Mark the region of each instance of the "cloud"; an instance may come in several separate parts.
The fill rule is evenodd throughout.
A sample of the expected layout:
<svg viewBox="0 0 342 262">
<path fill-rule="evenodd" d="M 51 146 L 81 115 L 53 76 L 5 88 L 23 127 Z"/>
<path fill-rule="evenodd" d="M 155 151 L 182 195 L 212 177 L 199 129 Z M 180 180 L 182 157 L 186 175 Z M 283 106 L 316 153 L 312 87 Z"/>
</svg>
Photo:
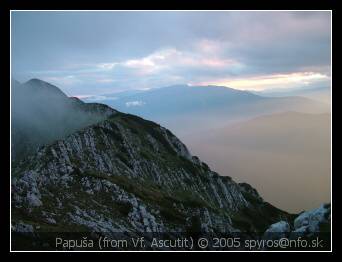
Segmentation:
<svg viewBox="0 0 342 262">
<path fill-rule="evenodd" d="M 95 96 L 90 95 L 86 96 L 80 97 L 86 101 L 90 102 L 94 102 L 108 100 L 106 101 L 111 100 L 115 100 L 119 99 L 117 97 L 109 96 L 102 95 L 100 96 Z"/>
<path fill-rule="evenodd" d="M 126 107 L 131 107 L 142 106 L 146 104 L 145 102 L 141 101 L 130 101 L 125 103 Z"/>
<path fill-rule="evenodd" d="M 270 81 L 280 88 L 293 84 L 294 75 L 304 75 L 308 73 L 330 76 L 331 34 L 331 13 L 327 11 L 281 11 L 277 12 L 265 11 L 255 12 L 249 11 L 183 12 L 45 12 L 12 12 L 12 75 L 21 82 L 34 77 L 49 80 L 74 95 L 108 93 L 133 89 L 152 88 L 183 83 L 233 83 L 238 88 L 249 88 L 253 85 L 263 88 L 271 86 Z M 297 83 L 311 84 L 319 80 L 306 79 Z"/>
<path fill-rule="evenodd" d="M 330 83 L 330 77 L 326 75 L 318 73 L 310 72 L 304 72 L 302 73 L 280 74 L 270 75 L 266 75 L 241 79 L 223 79 L 216 81 L 210 82 L 196 83 L 192 83 L 199 85 L 217 85 L 230 87 L 239 89 L 250 90 L 257 90 L 274 89 L 285 88 L 302 87 L 307 85 L 323 83 L 326 85 Z"/>
<path fill-rule="evenodd" d="M 194 68 L 192 69 L 201 68 L 208 69 L 212 68 L 217 69 L 228 67 L 232 68 L 234 66 L 241 66 L 238 62 L 233 59 L 223 59 L 215 55 L 214 57 L 212 53 L 208 54 L 198 52 L 182 51 L 172 48 L 166 49 L 158 50 L 142 58 L 131 59 L 118 64 L 122 65 L 122 66 L 137 70 L 138 75 L 147 75 L 159 73 L 163 71 L 171 71 L 178 68 Z"/>
</svg>

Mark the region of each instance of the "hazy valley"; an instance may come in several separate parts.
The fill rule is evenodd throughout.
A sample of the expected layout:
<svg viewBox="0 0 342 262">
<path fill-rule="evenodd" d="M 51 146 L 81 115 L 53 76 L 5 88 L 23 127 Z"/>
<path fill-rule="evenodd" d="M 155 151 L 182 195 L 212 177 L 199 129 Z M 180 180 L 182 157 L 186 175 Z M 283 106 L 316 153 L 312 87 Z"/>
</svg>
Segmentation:
<svg viewBox="0 0 342 262">
<path fill-rule="evenodd" d="M 163 234 L 168 237 L 196 234 L 227 234 L 238 231 L 244 238 L 267 237 L 276 234 L 311 234 L 330 230 L 330 207 L 328 195 L 329 150 L 329 114 L 285 113 L 262 117 L 229 127 L 199 133 L 184 138 L 191 150 L 168 129 L 156 123 L 131 114 L 126 114 L 100 103 L 85 103 L 75 98 L 68 97 L 57 87 L 36 78 L 22 84 L 13 81 L 12 98 L 12 192 L 12 229 L 16 234 L 14 240 L 17 249 L 39 247 L 39 241 L 49 241 L 43 237 L 45 232 L 94 232 L 115 238 L 119 232 L 136 237 L 143 233 Z M 34 234 L 29 238 L 22 238 L 25 232 Z M 303 208 L 312 210 L 300 213 Z"/>
<path fill-rule="evenodd" d="M 174 86 L 148 91 L 137 91 L 129 93 L 106 95 L 101 96 L 101 102 L 105 103 L 124 112 L 132 113 L 157 122 L 173 131 L 177 135 L 188 145 L 192 153 L 207 161 L 212 168 L 223 175 L 231 176 L 238 181 L 252 181 L 266 200 L 275 201 L 279 207 L 292 212 L 297 212 L 315 207 L 318 203 L 330 200 L 330 130 L 330 100 L 331 94 L 329 88 L 300 89 L 251 93 L 223 87 L 214 87 Z M 84 101 L 96 101 L 96 97 L 89 97 Z"/>
<path fill-rule="evenodd" d="M 215 129 L 199 134 L 194 134 L 182 137 L 189 147 L 191 152 L 195 152 L 211 166 L 220 173 L 224 175 L 234 174 L 234 178 L 239 181 L 249 181 L 258 188 L 261 195 L 266 199 L 270 199 L 280 207 L 291 212 L 298 212 L 304 209 L 313 208 L 323 201 L 330 201 L 330 172 L 331 151 L 330 141 L 331 137 L 330 130 L 330 114 L 308 114 L 293 112 L 288 112 L 260 117 L 247 121 L 233 124 L 224 128 Z"/>
</svg>

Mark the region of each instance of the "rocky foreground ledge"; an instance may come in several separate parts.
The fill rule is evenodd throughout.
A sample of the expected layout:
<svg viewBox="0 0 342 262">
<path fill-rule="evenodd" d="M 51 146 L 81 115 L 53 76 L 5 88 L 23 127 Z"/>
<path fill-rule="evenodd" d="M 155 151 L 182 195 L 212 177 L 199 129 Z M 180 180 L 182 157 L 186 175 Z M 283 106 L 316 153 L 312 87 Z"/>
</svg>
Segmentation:
<svg viewBox="0 0 342 262">
<path fill-rule="evenodd" d="M 273 224 L 267 229 L 264 235 L 266 238 L 268 235 L 272 235 L 272 233 L 280 233 L 279 236 L 286 236 L 297 235 L 301 234 L 304 236 L 311 236 L 317 233 L 322 232 L 330 232 L 331 226 L 331 204 L 322 204 L 319 208 L 304 212 L 302 212 L 299 216 L 294 219 L 293 224 L 283 220 Z"/>
</svg>

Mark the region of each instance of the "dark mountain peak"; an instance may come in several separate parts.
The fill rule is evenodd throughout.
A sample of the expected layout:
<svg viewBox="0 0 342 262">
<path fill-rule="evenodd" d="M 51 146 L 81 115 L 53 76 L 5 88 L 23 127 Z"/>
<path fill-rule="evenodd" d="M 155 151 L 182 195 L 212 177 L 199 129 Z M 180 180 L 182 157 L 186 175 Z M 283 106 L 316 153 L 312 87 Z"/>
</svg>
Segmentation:
<svg viewBox="0 0 342 262">
<path fill-rule="evenodd" d="M 232 92 L 236 92 L 247 93 L 247 91 L 244 91 L 228 87 L 224 86 L 210 85 L 200 85 L 180 84 L 176 84 L 178 85 L 173 85 L 159 88 L 153 89 L 151 90 L 184 90 L 197 91 L 201 90 L 214 91 L 221 90 L 219 91 Z"/>
<path fill-rule="evenodd" d="M 53 85 L 43 80 L 37 78 L 33 78 L 29 80 L 24 83 L 26 85 L 39 85 L 44 86 L 46 85 L 53 86 Z"/>
<path fill-rule="evenodd" d="M 198 90 L 204 90 L 206 89 L 210 91 L 211 90 L 220 90 L 228 92 L 247 93 L 252 93 L 246 90 L 241 90 L 230 87 L 219 85 L 200 85 L 182 84 L 176 84 L 178 85 L 173 85 L 161 88 L 157 88 L 159 89 L 168 88 L 173 89 L 171 88 L 177 89 L 177 88 L 181 89 Z"/>
<path fill-rule="evenodd" d="M 55 95 L 61 96 L 66 98 L 68 96 L 63 92 L 58 88 L 58 87 L 47 82 L 36 78 L 33 78 L 23 84 L 23 85 L 25 88 L 29 88 L 31 92 L 41 93 Z"/>
<path fill-rule="evenodd" d="M 11 106 L 12 114 L 12 118 L 11 123 L 13 128 L 12 137 L 13 150 L 12 151 L 12 159 L 20 159 L 34 153 L 39 146 L 50 143 L 58 139 L 62 139 L 67 135 L 78 130 L 99 122 L 117 111 L 108 106 L 100 104 L 92 104 L 84 103 L 77 98 L 70 98 L 57 87 L 47 82 L 37 79 L 32 79 L 12 89 L 12 102 Z"/>
<path fill-rule="evenodd" d="M 27 84 L 31 83 L 35 84 L 40 83 L 47 83 L 48 85 L 48 82 L 42 80 L 37 78 L 33 78 L 25 82 Z"/>
</svg>

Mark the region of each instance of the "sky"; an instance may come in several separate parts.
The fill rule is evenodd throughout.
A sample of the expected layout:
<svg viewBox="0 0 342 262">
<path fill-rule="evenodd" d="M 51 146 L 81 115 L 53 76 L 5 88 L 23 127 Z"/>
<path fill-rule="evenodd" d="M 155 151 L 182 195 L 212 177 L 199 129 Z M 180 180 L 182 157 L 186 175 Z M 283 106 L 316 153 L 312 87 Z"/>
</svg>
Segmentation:
<svg viewBox="0 0 342 262">
<path fill-rule="evenodd" d="M 136 89 L 143 90 L 178 84 L 199 85 L 219 85 L 244 90 L 259 90 L 285 88 L 300 88 L 330 85 L 331 71 L 331 13 L 327 11 L 260 11 L 256 12 L 248 11 L 190 12 L 186 11 L 130 12 L 74 12 L 56 12 L 12 11 L 11 16 L 11 66 L 12 78 L 23 82 L 35 77 L 59 86 L 68 95 L 83 97 L 92 95 L 107 94 Z"/>
</svg>

